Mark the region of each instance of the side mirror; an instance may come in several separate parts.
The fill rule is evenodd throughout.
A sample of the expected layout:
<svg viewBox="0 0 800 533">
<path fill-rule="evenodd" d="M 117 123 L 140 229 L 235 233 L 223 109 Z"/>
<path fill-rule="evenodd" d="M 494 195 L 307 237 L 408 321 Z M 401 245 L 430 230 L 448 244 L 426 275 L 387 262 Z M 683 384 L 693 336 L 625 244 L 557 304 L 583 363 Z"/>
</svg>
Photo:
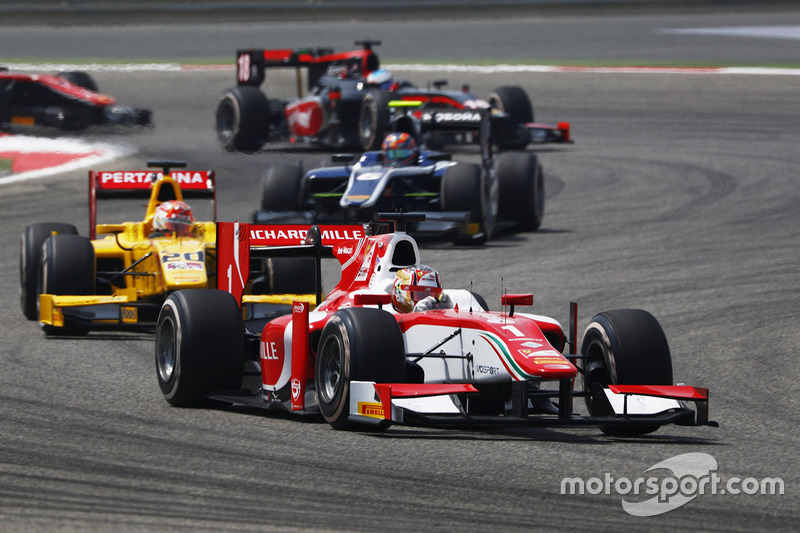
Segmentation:
<svg viewBox="0 0 800 533">
<path fill-rule="evenodd" d="M 381 310 L 383 305 L 387 305 L 391 303 L 391 295 L 383 293 L 371 294 L 366 293 L 364 294 L 354 294 L 354 302 L 356 306 L 373 305 L 378 305 Z"/>
<path fill-rule="evenodd" d="M 509 317 L 513 316 L 516 304 L 517 305 L 529 306 L 533 305 L 533 294 L 504 294 L 501 298 L 501 303 L 504 307 L 506 305 L 510 306 L 509 314 L 508 315 Z"/>
</svg>

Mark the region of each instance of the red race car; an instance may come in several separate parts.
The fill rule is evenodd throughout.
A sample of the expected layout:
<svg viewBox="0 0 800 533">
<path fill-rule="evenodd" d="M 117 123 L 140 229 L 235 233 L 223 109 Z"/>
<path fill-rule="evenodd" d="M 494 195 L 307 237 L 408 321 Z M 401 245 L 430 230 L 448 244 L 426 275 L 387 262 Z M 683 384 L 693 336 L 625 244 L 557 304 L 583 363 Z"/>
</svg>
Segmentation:
<svg viewBox="0 0 800 533">
<path fill-rule="evenodd" d="M 149 125 L 151 121 L 151 110 L 119 105 L 115 98 L 98 92 L 97 84 L 88 73 L 81 71 L 63 72 L 55 75 L 12 72 L 0 66 L 0 127 L 15 126 L 39 126 L 54 127 L 64 130 L 77 130 L 96 125 Z"/>
<path fill-rule="evenodd" d="M 523 424 L 553 426 L 597 426 L 611 435 L 642 435 L 667 424 L 717 426 L 708 417 L 708 390 L 673 383 L 670 351 L 662 329 L 651 313 L 631 308 L 596 314 L 577 345 L 577 305 L 572 303 L 569 331 L 552 318 L 519 311 L 533 302 L 532 294 L 503 294 L 501 311 L 490 311 L 482 297 L 466 289 L 443 289 L 436 271 L 422 264 L 416 242 L 402 229 L 416 214 L 383 214 L 383 227 L 397 225 L 398 231 L 379 232 L 379 226 L 262 226 L 234 223 L 218 224 L 218 288 L 174 292 L 163 305 L 158 319 L 155 350 L 158 382 L 166 400 L 174 406 L 195 406 L 206 398 L 303 414 L 320 413 L 333 428 L 383 428 L 395 423 L 411 422 L 446 426 L 476 424 Z M 263 323 L 247 320 L 254 310 L 241 296 L 248 286 L 248 264 L 252 257 L 305 257 L 315 260 L 316 306 L 297 299 L 291 313 Z M 323 300 L 320 288 L 323 257 L 334 257 L 341 263 L 341 280 Z M 574 398 L 584 399 L 587 414 L 579 414 Z"/>
</svg>

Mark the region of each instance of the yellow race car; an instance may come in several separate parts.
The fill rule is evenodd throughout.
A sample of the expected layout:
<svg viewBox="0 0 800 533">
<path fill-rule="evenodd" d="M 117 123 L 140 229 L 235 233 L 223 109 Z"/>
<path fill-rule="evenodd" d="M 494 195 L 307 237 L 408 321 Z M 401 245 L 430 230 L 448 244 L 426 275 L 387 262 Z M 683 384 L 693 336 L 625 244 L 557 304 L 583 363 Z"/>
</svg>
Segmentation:
<svg viewBox="0 0 800 533">
<path fill-rule="evenodd" d="M 216 198 L 215 175 L 213 171 L 184 170 L 187 163 L 179 161 L 150 161 L 148 167 L 162 170 L 124 171 L 89 171 L 89 211 L 90 233 L 88 237 L 79 235 L 74 225 L 56 223 L 29 224 L 22 235 L 20 258 L 21 304 L 24 315 L 31 320 L 37 319 L 47 335 L 82 335 L 93 329 L 152 330 L 155 326 L 161 305 L 172 290 L 216 287 L 217 273 L 216 242 Z M 265 318 L 290 312 L 290 303 L 297 295 L 281 296 L 276 293 L 312 293 L 314 281 L 302 264 L 287 262 L 273 264 L 253 263 L 250 267 L 257 279 L 249 285 L 244 319 Z M 107 198 L 149 198 L 143 221 L 108 224 L 97 223 L 97 200 Z M 214 221 L 195 221 L 190 207 L 183 201 L 189 198 L 207 198 L 212 201 Z"/>
</svg>

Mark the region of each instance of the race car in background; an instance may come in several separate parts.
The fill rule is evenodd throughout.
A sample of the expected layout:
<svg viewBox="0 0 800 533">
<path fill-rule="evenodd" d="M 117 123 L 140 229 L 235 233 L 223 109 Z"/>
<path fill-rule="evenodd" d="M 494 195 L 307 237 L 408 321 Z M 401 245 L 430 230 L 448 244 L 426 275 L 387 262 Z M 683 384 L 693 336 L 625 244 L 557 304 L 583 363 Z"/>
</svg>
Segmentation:
<svg viewBox="0 0 800 533">
<path fill-rule="evenodd" d="M 465 110 L 492 109 L 493 138 L 499 149 L 521 149 L 532 143 L 558 143 L 571 141 L 569 123 L 563 122 L 555 125 L 535 123 L 533 106 L 525 90 L 517 86 L 497 87 L 487 101 L 472 94 L 467 86 L 455 91 L 445 90 L 446 80 L 437 80 L 428 88 L 417 87 L 407 81 L 388 79 L 373 48 L 381 42 L 365 40 L 354 43 L 361 49 L 340 53 L 328 48 L 288 49 L 241 49 L 237 51 L 237 86 L 226 90 L 222 95 L 215 112 L 217 136 L 222 146 L 231 151 L 256 152 L 269 142 L 284 141 L 313 144 L 329 148 L 343 147 L 373 150 L 378 148 L 390 126 L 391 114 L 387 105 L 390 100 L 405 100 L 424 103 L 428 109 Z M 297 96 L 290 99 L 270 99 L 260 88 L 266 78 L 267 68 L 296 68 L 297 74 Z M 440 146 L 452 143 L 473 143 L 471 135 L 462 135 L 425 139 Z M 303 70 L 307 81 L 305 94 L 303 90 Z"/>
<path fill-rule="evenodd" d="M 382 151 L 366 151 L 361 156 L 338 154 L 331 157 L 337 165 L 304 171 L 302 163 L 275 165 L 268 169 L 262 180 L 261 208 L 253 214 L 252 221 L 257 224 L 284 223 L 322 224 L 371 221 L 376 212 L 410 211 L 426 213 L 426 219 L 408 224 L 407 231 L 416 237 L 447 238 L 458 244 L 482 244 L 494 234 L 509 228 L 525 231 L 536 231 L 544 220 L 545 190 L 543 170 L 536 155 L 526 151 L 507 151 L 494 156 L 491 136 L 497 132 L 491 125 L 491 111 L 486 109 L 455 113 L 447 111 L 425 111 L 419 119 L 413 111 L 423 103 L 402 100 L 388 103 L 391 109 L 397 104 L 398 114 L 392 125 L 395 133 L 406 134 L 413 145 L 419 148 L 425 135 L 457 135 L 477 130 L 477 141 L 481 149 L 480 163 L 453 161 L 450 154 L 426 149 L 416 150 L 410 159 L 399 164 Z"/>
<path fill-rule="evenodd" d="M 0 67 L 0 127 L 37 126 L 53 127 L 63 130 L 80 130 L 90 126 L 101 125 L 113 125 L 142 126 L 151 124 L 151 111 L 118 104 L 115 98 L 98 92 L 97 84 L 89 74 L 83 71 L 63 72 L 55 75 L 12 72 L 5 68 Z"/>
<path fill-rule="evenodd" d="M 162 303 L 173 290 L 215 287 L 217 274 L 216 243 L 216 191 L 214 170 L 185 170 L 186 163 L 181 161 L 150 161 L 148 167 L 162 170 L 89 171 L 89 236 L 81 236 L 74 225 L 59 223 L 40 223 L 29 225 L 21 236 L 20 262 L 21 308 L 27 319 L 38 320 L 47 335 L 82 335 L 93 329 L 120 330 L 153 330 Z M 283 274 L 283 289 L 289 289 L 295 269 L 293 264 L 277 265 L 270 276 L 263 262 L 253 264 L 253 280 L 247 289 L 260 295 L 244 297 L 252 305 L 263 304 L 260 308 L 266 315 L 289 312 L 288 301 L 274 296 L 276 285 Z M 98 200 L 115 198 L 149 199 L 143 219 L 135 222 L 97 223 Z M 183 200 L 192 198 L 210 199 L 213 210 L 213 221 L 194 221 L 190 210 Z M 158 221 L 161 214 L 165 215 L 167 224 Z"/>
<path fill-rule="evenodd" d="M 518 311 L 533 304 L 533 294 L 501 294 L 502 311 L 490 311 L 484 298 L 471 291 L 428 284 L 397 285 L 396 271 L 422 267 L 417 243 L 401 229 L 420 214 L 382 214 L 379 221 L 396 225 L 397 230 L 373 235 L 368 227 L 263 226 L 223 222 L 218 225 L 219 277 L 216 290 L 178 291 L 169 295 L 160 312 L 156 335 L 156 376 L 164 397 L 172 406 L 199 406 L 207 397 L 227 403 L 306 414 L 321 414 L 334 429 L 379 429 L 406 422 L 446 426 L 481 425 L 597 426 L 610 435 L 634 436 L 649 433 L 667 424 L 717 426 L 708 417 L 708 390 L 673 383 L 671 356 L 665 334 L 656 319 L 644 310 L 628 309 L 599 313 L 590 321 L 577 351 L 577 304 L 570 304 L 570 331 L 565 331 L 556 319 Z M 241 293 L 247 281 L 247 271 L 239 269 L 254 256 L 274 256 L 315 257 L 317 281 L 320 277 L 322 257 L 337 258 L 341 266 L 341 280 L 323 300 L 318 288 L 315 308 L 305 302 L 294 302 L 291 314 L 275 318 L 256 331 L 244 326 Z M 423 293 L 449 305 L 399 312 L 391 289 Z M 580 415 L 573 399 L 584 398 L 588 414 Z M 575 389 L 577 375 L 582 374 L 582 388 Z"/>
</svg>

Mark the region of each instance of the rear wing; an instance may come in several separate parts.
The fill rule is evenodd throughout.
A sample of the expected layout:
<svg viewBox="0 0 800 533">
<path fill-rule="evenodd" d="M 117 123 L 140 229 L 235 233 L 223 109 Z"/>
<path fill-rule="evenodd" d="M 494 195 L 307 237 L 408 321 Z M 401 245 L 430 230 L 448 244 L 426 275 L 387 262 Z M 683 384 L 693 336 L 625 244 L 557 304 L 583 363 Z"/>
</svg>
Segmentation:
<svg viewBox="0 0 800 533">
<path fill-rule="evenodd" d="M 484 108 L 466 109 L 455 109 L 447 107 L 437 107 L 426 102 L 414 100 L 393 100 L 388 103 L 389 108 L 393 110 L 396 121 L 402 120 L 401 115 L 411 111 L 419 120 L 421 133 L 432 131 L 477 131 L 484 127 L 483 123 L 488 122 L 491 126 L 491 133 L 493 137 L 514 138 L 524 139 L 527 143 L 572 143 L 569 122 L 561 122 L 554 124 L 539 123 L 535 122 L 513 125 L 506 114 L 493 109 Z"/>
<path fill-rule="evenodd" d="M 332 48 L 263 49 L 238 49 L 236 55 L 237 85 L 260 87 L 265 79 L 267 68 L 293 68 L 297 69 L 298 89 L 298 97 L 302 96 L 301 69 L 307 69 L 307 91 L 314 87 L 322 75 L 328 74 L 343 78 L 359 79 L 379 68 L 379 58 L 371 48 L 375 45 L 380 45 L 380 41 L 355 41 L 361 49 L 336 54 Z"/>
<path fill-rule="evenodd" d="M 216 223 L 217 212 L 215 172 L 210 170 L 173 170 L 174 167 L 186 167 L 186 162 L 152 161 L 147 166 L 160 167 L 160 171 L 144 170 L 89 171 L 89 234 L 91 239 L 96 239 L 97 213 L 98 199 L 118 198 L 149 199 L 146 218 L 152 215 L 157 205 L 164 201 L 194 198 L 210 198 L 213 204 L 213 219 Z"/>
<path fill-rule="evenodd" d="M 366 225 L 336 225 L 314 226 L 299 224 L 262 225 L 234 222 L 218 222 L 217 227 L 217 288 L 231 293 L 241 305 L 243 292 L 250 278 L 250 260 L 256 258 L 304 257 L 316 259 L 315 279 L 317 306 L 322 300 L 321 263 L 322 258 L 337 258 L 342 265 L 343 270 L 353 262 L 360 248 L 359 245 L 368 234 Z"/>
</svg>

